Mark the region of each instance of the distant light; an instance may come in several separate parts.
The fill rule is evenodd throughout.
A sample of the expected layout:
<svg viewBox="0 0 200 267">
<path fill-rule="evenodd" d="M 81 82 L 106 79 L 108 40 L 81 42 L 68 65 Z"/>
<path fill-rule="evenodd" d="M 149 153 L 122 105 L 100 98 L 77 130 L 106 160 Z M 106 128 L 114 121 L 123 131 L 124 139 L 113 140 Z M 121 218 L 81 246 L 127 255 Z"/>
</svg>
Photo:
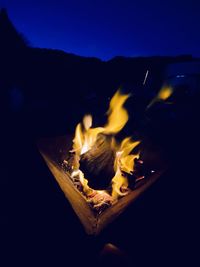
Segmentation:
<svg viewBox="0 0 200 267">
<path fill-rule="evenodd" d="M 186 76 L 184 75 L 177 75 L 176 78 L 184 78 Z"/>
</svg>

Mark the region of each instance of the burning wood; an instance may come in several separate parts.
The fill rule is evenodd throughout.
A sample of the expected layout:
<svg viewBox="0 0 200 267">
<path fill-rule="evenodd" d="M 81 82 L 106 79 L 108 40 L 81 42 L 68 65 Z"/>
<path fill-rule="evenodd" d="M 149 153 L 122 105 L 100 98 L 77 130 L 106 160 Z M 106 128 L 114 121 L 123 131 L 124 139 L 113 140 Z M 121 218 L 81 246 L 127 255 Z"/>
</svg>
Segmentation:
<svg viewBox="0 0 200 267">
<path fill-rule="evenodd" d="M 135 187 L 136 183 L 146 178 L 145 175 L 141 175 L 141 170 L 139 170 L 142 166 L 139 153 L 133 153 L 134 149 L 140 144 L 140 141 L 133 141 L 129 136 L 120 142 L 116 139 L 116 135 L 126 124 L 128 120 L 128 113 L 124 106 L 125 101 L 128 99 L 129 95 L 120 93 L 118 90 L 111 100 L 108 112 L 108 123 L 103 127 L 92 128 L 92 115 L 87 115 L 83 118 L 83 122 L 77 125 L 73 142 L 73 147 L 68 161 L 64 160 L 65 169 L 70 172 L 70 176 L 74 184 L 84 195 L 94 210 L 100 213 L 106 208 L 110 206 L 120 198 L 128 194 Z M 134 167 L 137 163 L 137 169 Z M 131 185 L 129 188 L 129 180 Z"/>
<path fill-rule="evenodd" d="M 91 187 L 95 189 L 104 189 L 108 187 L 111 181 L 112 177 L 114 177 L 114 170 L 113 165 L 114 167 L 115 153 L 116 153 L 115 149 L 113 145 L 113 138 L 107 135 L 99 134 L 97 138 L 96 142 L 92 148 L 90 150 L 80 156 L 80 169 L 82 170 L 86 177 L 90 177 L 89 182 Z"/>
</svg>

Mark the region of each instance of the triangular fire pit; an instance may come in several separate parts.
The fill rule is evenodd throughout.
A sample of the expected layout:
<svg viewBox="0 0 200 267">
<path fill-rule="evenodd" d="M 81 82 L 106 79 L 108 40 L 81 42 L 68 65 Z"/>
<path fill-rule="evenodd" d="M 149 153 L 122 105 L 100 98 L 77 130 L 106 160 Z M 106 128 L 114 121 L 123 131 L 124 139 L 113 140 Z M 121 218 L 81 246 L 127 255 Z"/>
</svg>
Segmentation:
<svg viewBox="0 0 200 267">
<path fill-rule="evenodd" d="M 66 151 L 70 151 L 73 137 L 69 136 L 61 136 L 63 137 L 49 138 L 40 141 L 38 145 L 39 146 L 39 150 L 44 159 L 53 175 L 59 184 L 66 197 L 69 201 L 72 207 L 82 223 L 84 227 L 87 234 L 94 235 L 98 235 L 101 231 L 104 228 L 123 212 L 129 205 L 133 202 L 150 186 L 160 177 L 163 172 L 163 166 L 159 168 L 159 165 L 155 172 L 152 171 L 151 175 L 136 188 L 123 197 L 119 198 L 117 202 L 112 205 L 99 214 L 95 212 L 87 201 L 84 196 L 74 185 L 72 181 L 68 172 L 64 171 L 60 163 L 66 158 Z"/>
</svg>

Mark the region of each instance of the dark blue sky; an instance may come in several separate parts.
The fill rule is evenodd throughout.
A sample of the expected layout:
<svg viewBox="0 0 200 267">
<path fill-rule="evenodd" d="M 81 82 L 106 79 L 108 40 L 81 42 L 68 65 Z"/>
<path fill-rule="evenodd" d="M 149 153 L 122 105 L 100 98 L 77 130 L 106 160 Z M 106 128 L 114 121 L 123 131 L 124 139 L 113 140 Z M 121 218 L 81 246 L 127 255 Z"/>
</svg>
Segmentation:
<svg viewBox="0 0 200 267">
<path fill-rule="evenodd" d="M 116 55 L 131 56 L 162 55 L 192 54 L 195 56 L 200 56 L 200 1 L 188 0 L 161 1 L 134 0 L 57 0 L 0 0 L 0 7 L 6 7 L 11 19 L 19 31 L 25 35 L 32 45 L 38 47 L 55 48 L 81 55 L 88 56 L 95 56 L 104 59 L 108 59 Z"/>
</svg>

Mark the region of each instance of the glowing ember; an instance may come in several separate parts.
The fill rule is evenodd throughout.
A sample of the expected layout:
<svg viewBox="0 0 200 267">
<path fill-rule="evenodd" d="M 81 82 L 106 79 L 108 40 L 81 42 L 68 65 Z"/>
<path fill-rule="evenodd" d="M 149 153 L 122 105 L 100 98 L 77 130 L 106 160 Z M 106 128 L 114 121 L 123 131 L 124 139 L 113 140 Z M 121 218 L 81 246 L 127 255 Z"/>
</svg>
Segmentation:
<svg viewBox="0 0 200 267">
<path fill-rule="evenodd" d="M 120 131 L 121 131 L 126 124 L 129 118 L 127 110 L 124 108 L 124 104 L 130 95 L 126 94 L 122 94 L 118 90 L 110 101 L 109 109 L 107 112 L 108 117 L 106 125 L 103 127 L 92 128 L 92 115 L 84 115 L 83 122 L 78 124 L 75 131 L 75 136 L 73 140 L 73 148 L 71 152 L 72 154 L 73 160 L 71 164 L 71 177 L 75 183 L 79 183 L 81 190 L 84 194 L 88 202 L 96 209 L 105 205 L 108 206 L 115 202 L 120 197 L 126 195 L 130 191 L 127 176 L 129 175 L 133 175 L 135 166 L 135 159 L 139 159 L 139 153 L 133 155 L 132 151 L 139 145 L 140 141 L 135 142 L 129 137 L 126 138 L 120 143 L 116 140 L 115 135 Z M 111 140 L 110 144 L 111 148 L 114 153 L 113 169 L 115 174 L 112 179 L 110 188 L 106 190 L 94 190 L 88 185 L 88 181 L 80 167 L 80 160 L 82 156 L 93 149 L 96 144 L 99 137 L 102 134 L 106 136 L 110 136 Z"/>
</svg>

